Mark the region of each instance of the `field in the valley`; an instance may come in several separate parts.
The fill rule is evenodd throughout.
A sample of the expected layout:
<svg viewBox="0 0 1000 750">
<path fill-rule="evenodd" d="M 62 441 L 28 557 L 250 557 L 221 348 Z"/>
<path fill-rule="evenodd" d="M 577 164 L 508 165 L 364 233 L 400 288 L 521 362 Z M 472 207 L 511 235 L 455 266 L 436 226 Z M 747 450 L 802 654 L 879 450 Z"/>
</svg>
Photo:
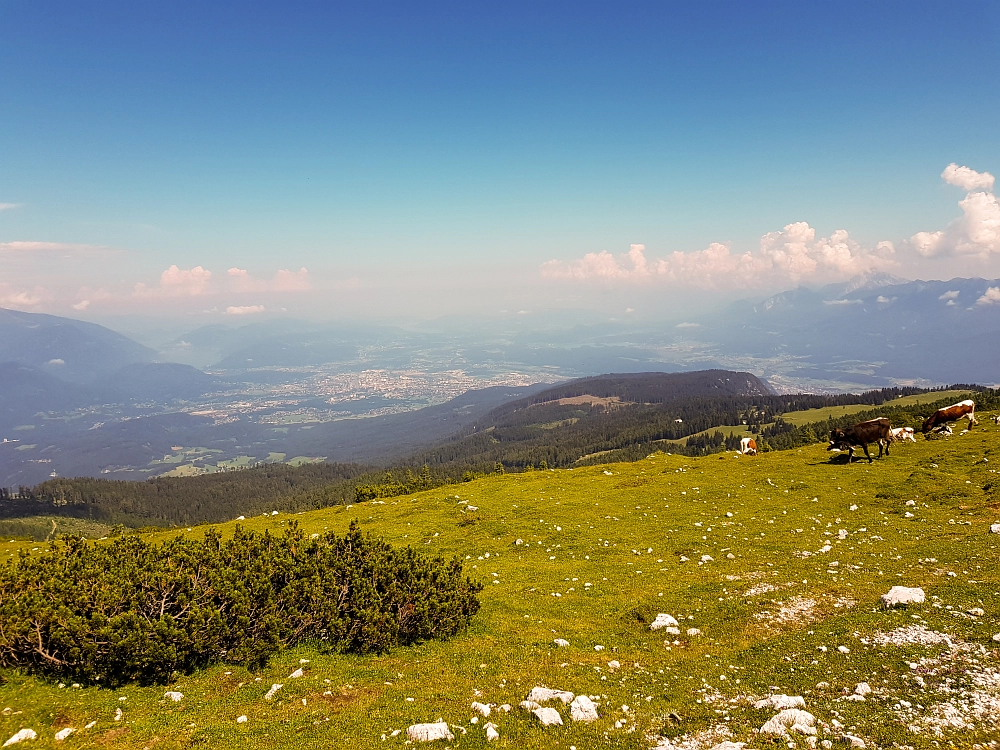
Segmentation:
<svg viewBox="0 0 1000 750">
<path fill-rule="evenodd" d="M 725 454 L 696 459 L 659 454 L 636 463 L 493 477 L 375 504 L 250 519 L 246 527 L 279 531 L 294 519 L 308 532 L 345 529 L 354 518 L 370 533 L 433 555 L 461 555 L 471 576 L 487 584 L 471 629 L 448 642 L 433 642 L 375 657 L 325 656 L 305 647 L 281 654 L 260 674 L 221 665 L 164 686 L 107 689 L 57 685 L 7 671 L 0 689 L 0 741 L 27 727 L 40 737 L 25 747 L 180 748 L 387 748 L 403 746 L 406 726 L 442 718 L 452 726 L 452 748 L 486 748 L 485 720 L 471 723 L 473 700 L 514 709 L 490 714 L 500 736 L 491 748 L 648 748 L 669 741 L 684 749 L 707 748 L 726 738 L 759 747 L 778 746 L 755 731 L 776 712 L 751 705 L 771 692 L 802 696 L 817 721 L 819 741 L 843 742 L 846 733 L 883 747 L 968 747 L 1000 736 L 1000 662 L 992 636 L 1000 630 L 999 536 L 988 531 L 1000 518 L 1000 430 L 981 415 L 981 425 L 968 434 L 893 447 L 892 456 L 872 464 L 833 464 L 823 445 L 748 458 Z M 591 725 L 570 722 L 568 707 L 555 703 L 566 725 L 546 728 L 518 705 L 535 685 L 594 696 L 601 717 Z M 904 610 L 883 610 L 878 597 L 895 585 L 923 587 L 928 601 Z M 680 620 L 680 635 L 649 631 L 658 612 Z M 0 544 L 0 561 L 23 549 L 36 555 L 42 543 Z M 845 699 L 863 681 L 874 691 L 863 701 Z M 58 728 L 77 728 L 64 743 L 52 740 Z M 163 699 L 167 689 L 184 693 L 179 703 Z M 274 682 L 284 685 L 270 701 L 263 697 Z M 288 678 L 302 665 L 305 677 Z"/>
</svg>

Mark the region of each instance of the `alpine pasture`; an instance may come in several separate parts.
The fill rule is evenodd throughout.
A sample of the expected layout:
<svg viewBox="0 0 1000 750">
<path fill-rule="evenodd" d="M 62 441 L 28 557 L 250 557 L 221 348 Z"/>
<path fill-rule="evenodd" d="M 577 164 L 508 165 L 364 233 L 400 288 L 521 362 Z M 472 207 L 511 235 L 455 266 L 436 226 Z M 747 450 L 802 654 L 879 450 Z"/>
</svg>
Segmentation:
<svg viewBox="0 0 1000 750">
<path fill-rule="evenodd" d="M 309 512 L 260 516 L 237 522 L 249 529 L 279 531 L 294 521 L 308 534 L 346 530 L 355 518 L 365 533 L 433 555 L 462 557 L 468 575 L 486 585 L 470 628 L 447 641 L 431 641 L 378 656 L 323 655 L 306 645 L 280 653 L 259 673 L 220 665 L 161 685 L 115 689 L 60 684 L 6 670 L 0 687 L 0 742 L 27 728 L 38 735 L 24 747 L 182 748 L 387 748 L 404 746 L 409 725 L 444 720 L 454 738 L 427 747 L 608 748 L 710 748 L 726 739 L 753 747 L 865 746 L 922 748 L 987 746 L 1000 732 L 1000 661 L 993 636 L 1000 631 L 1000 579 L 994 523 L 1000 521 L 1000 429 L 985 414 L 971 433 L 893 445 L 890 457 L 845 466 L 820 445 L 746 458 L 727 453 L 695 458 L 658 453 L 634 463 L 497 475 L 408 496 Z M 590 723 L 571 721 L 569 706 L 553 701 L 563 725 L 545 726 L 519 705 L 536 685 L 592 697 L 600 718 Z M 778 709 L 752 705 L 774 693 L 800 697 L 816 721 L 816 733 L 779 736 L 758 733 Z M 896 585 L 923 588 L 926 600 L 905 608 L 885 609 L 879 597 Z M 0 546 L 1 560 L 45 550 L 42 543 L 12 542 Z M 676 617 L 678 633 L 649 629 L 660 612 Z M 208 526 L 144 535 L 155 542 L 177 533 L 200 536 Z M 493 706 L 488 718 L 472 709 L 472 702 Z M 486 722 L 494 723 L 499 739 L 487 741 Z M 234 522 L 215 526 L 223 535 L 232 534 Z"/>
</svg>

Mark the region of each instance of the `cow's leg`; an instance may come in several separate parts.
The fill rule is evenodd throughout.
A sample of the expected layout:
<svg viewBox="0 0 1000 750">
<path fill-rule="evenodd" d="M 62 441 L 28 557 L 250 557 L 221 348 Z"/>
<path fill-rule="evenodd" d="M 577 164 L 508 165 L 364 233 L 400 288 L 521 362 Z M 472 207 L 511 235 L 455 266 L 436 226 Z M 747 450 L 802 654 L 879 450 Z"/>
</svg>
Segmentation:
<svg viewBox="0 0 1000 750">
<path fill-rule="evenodd" d="M 848 465 L 852 462 L 854 450 L 854 446 L 850 446 L 848 452 L 848 459 L 847 461 Z"/>
<path fill-rule="evenodd" d="M 869 451 L 868 444 L 866 443 L 862 443 L 862 448 L 869 463 L 872 463 L 873 461 Z"/>
</svg>

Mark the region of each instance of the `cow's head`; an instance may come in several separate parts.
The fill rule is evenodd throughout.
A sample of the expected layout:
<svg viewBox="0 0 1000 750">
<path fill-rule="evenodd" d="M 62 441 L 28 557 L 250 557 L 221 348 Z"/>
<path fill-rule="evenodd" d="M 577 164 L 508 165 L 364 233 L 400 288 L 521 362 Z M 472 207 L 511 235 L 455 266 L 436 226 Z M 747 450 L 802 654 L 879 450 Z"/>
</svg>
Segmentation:
<svg viewBox="0 0 1000 750">
<path fill-rule="evenodd" d="M 935 426 L 936 422 L 936 415 L 932 415 L 925 419 L 922 425 L 922 433 L 926 434 Z"/>
<path fill-rule="evenodd" d="M 827 450 L 840 450 L 844 446 L 847 441 L 846 435 L 843 429 L 838 428 L 831 431 L 830 436 L 830 442 Z"/>
</svg>

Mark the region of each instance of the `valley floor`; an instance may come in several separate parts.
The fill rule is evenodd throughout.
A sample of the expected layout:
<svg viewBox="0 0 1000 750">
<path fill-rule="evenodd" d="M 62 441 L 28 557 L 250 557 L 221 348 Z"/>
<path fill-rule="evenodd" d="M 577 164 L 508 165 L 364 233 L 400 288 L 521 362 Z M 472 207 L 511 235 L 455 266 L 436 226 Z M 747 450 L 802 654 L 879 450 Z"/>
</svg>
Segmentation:
<svg viewBox="0 0 1000 750">
<path fill-rule="evenodd" d="M 727 739 L 757 747 L 863 742 L 869 747 L 972 747 L 1000 737 L 1000 662 L 993 636 L 1000 631 L 999 535 L 989 530 L 1000 518 L 1000 429 L 981 415 L 981 425 L 964 435 L 893 446 L 892 455 L 870 465 L 833 463 L 822 445 L 748 458 L 725 454 L 693 459 L 659 453 L 640 462 L 492 477 L 388 501 L 247 520 L 247 528 L 280 530 L 294 520 L 310 533 L 345 529 L 353 518 L 367 532 L 432 555 L 462 556 L 468 574 L 486 585 L 471 629 L 447 642 L 431 642 L 376 657 L 325 655 L 306 647 L 280 654 L 261 674 L 221 665 L 166 686 L 107 689 L 58 685 L 7 671 L 0 686 L 0 742 L 26 727 L 39 734 L 27 747 L 182 748 L 387 748 L 404 746 L 407 725 L 444 719 L 456 738 L 428 746 L 487 748 L 484 724 L 493 721 L 500 735 L 490 748 L 707 748 Z M 589 724 L 571 722 L 569 707 L 555 701 L 564 725 L 546 727 L 518 705 L 536 685 L 594 697 L 600 718 Z M 772 693 L 802 696 L 819 734 L 777 740 L 757 732 L 778 710 L 752 706 Z M 895 585 L 924 588 L 926 602 L 903 609 L 883 609 L 879 597 Z M 0 560 L 45 549 L 40 543 L 0 544 Z M 649 630 L 659 612 L 679 620 L 678 634 Z M 495 706 L 489 718 L 474 721 L 473 701 Z M 860 682 L 872 688 L 862 701 L 851 697 Z M 52 739 L 64 726 L 77 729 L 65 742 Z M 177 702 L 164 698 L 167 689 L 184 694 Z"/>
</svg>

